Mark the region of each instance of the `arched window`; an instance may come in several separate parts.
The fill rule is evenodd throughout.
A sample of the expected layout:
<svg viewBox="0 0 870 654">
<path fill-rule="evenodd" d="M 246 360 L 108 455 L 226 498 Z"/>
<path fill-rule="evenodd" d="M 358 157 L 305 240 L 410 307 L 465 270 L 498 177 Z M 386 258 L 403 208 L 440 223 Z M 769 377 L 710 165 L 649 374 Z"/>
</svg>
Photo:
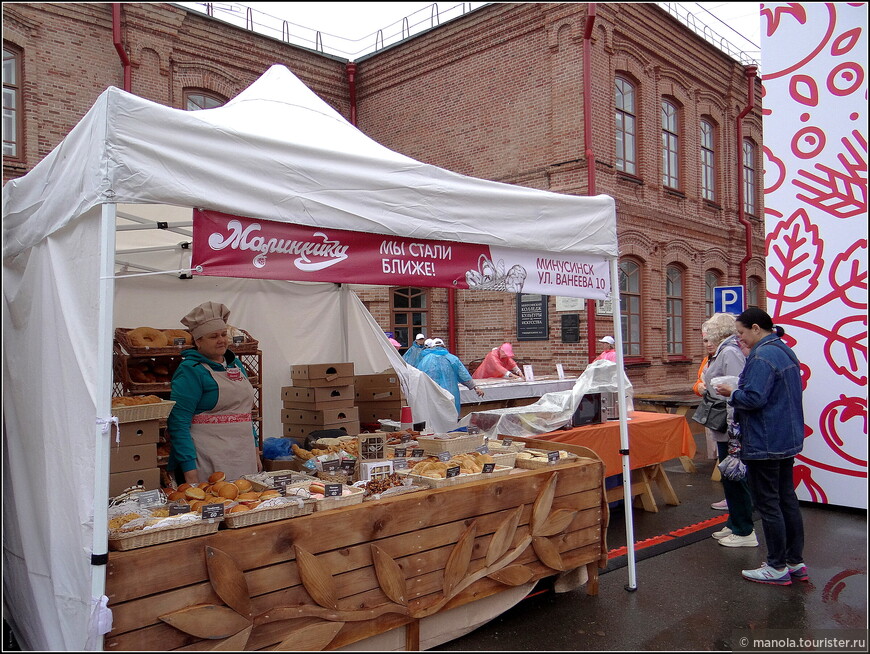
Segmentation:
<svg viewBox="0 0 870 654">
<path fill-rule="evenodd" d="M 683 306 L 683 270 L 675 266 L 668 266 L 666 270 L 666 325 L 667 355 L 679 355 L 684 353 L 683 332 L 684 317 Z"/>
<path fill-rule="evenodd" d="M 743 143 L 742 163 L 743 167 L 744 210 L 746 214 L 755 215 L 757 211 L 756 204 L 756 179 L 755 148 L 751 140 L 745 139 Z"/>
<path fill-rule="evenodd" d="M 710 318 L 714 312 L 714 288 L 720 285 L 721 276 L 716 271 L 710 270 L 705 273 L 705 317 Z"/>
<path fill-rule="evenodd" d="M 416 334 L 421 332 L 428 335 L 428 293 L 426 289 L 410 287 L 400 287 L 392 289 L 391 324 L 391 328 L 394 334 L 394 338 L 402 344 L 401 352 L 403 353 L 412 343 Z"/>
<path fill-rule="evenodd" d="M 184 89 L 183 96 L 184 108 L 189 111 L 207 109 L 222 106 L 227 100 L 216 93 L 199 89 Z"/>
<path fill-rule="evenodd" d="M 616 77 L 615 83 L 616 131 L 616 169 L 633 175 L 637 174 L 636 128 L 635 89 L 632 83 L 622 77 Z"/>
<path fill-rule="evenodd" d="M 631 260 L 626 260 L 619 263 L 620 304 L 621 326 L 623 338 L 623 356 L 641 356 L 641 268 L 637 263 Z"/>
<path fill-rule="evenodd" d="M 22 114 L 21 101 L 21 55 L 20 51 L 4 44 L 3 49 L 3 70 L 2 74 L 3 86 L 2 121 L 3 145 L 2 153 L 4 158 L 19 160 L 22 154 L 21 147 L 21 118 Z"/>
<path fill-rule="evenodd" d="M 760 301 L 760 293 L 761 281 L 756 277 L 750 277 L 747 279 L 746 298 L 746 308 L 762 308 Z"/>
<path fill-rule="evenodd" d="M 662 181 L 664 186 L 678 190 L 680 184 L 679 175 L 679 116 L 677 106 L 669 100 L 662 100 L 662 150 L 663 172 Z"/>
<path fill-rule="evenodd" d="M 701 194 L 703 199 L 710 201 L 715 201 L 716 197 L 715 191 L 716 187 L 715 180 L 716 176 L 715 163 L 715 132 L 713 124 L 706 119 L 702 119 L 700 123 L 700 153 L 701 175 Z"/>
</svg>

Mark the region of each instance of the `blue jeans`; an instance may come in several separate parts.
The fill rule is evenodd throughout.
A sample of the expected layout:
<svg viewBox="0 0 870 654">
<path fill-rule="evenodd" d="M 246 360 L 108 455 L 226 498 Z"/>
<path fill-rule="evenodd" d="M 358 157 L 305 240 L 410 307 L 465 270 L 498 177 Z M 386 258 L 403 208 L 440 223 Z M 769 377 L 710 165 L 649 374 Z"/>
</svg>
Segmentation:
<svg viewBox="0 0 870 654">
<path fill-rule="evenodd" d="M 752 516 L 753 508 L 752 499 L 746 479 L 735 481 L 721 477 L 725 497 L 728 507 L 729 516 L 725 526 L 738 536 L 749 536 L 754 530 Z M 719 462 L 723 461 L 728 455 L 728 442 L 716 442 Z"/>
<path fill-rule="evenodd" d="M 781 459 L 746 460 L 747 478 L 755 505 L 761 517 L 768 552 L 767 557 L 767 565 L 781 570 L 788 563 L 794 565 L 803 562 L 804 533 L 802 517 L 797 496 L 794 489 L 793 472 L 794 457 Z"/>
</svg>

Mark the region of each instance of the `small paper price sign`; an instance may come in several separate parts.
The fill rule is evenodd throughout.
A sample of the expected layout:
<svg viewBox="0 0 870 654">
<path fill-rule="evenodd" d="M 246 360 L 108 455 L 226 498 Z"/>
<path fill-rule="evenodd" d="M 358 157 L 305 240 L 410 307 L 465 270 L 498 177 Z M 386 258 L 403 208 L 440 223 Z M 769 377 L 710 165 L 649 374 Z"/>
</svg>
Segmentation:
<svg viewBox="0 0 870 654">
<path fill-rule="evenodd" d="M 173 345 L 177 347 L 181 347 L 185 345 L 186 343 L 185 339 L 181 337 L 177 337 L 173 339 Z"/>
<path fill-rule="evenodd" d="M 161 491 L 158 489 L 148 491 L 137 493 L 137 499 L 139 507 L 145 507 L 163 503 L 163 499 L 161 497 Z"/>
<path fill-rule="evenodd" d="M 440 452 L 436 455 L 440 462 L 441 461 L 448 461 L 452 458 L 450 453 L 446 451 L 444 452 Z"/>
<path fill-rule="evenodd" d="M 460 466 L 454 466 L 446 469 L 446 478 L 450 478 L 458 476 L 460 473 Z"/>
<path fill-rule="evenodd" d="M 482 473 L 492 473 L 494 470 L 496 464 L 494 463 L 484 463 L 482 467 Z"/>
<path fill-rule="evenodd" d="M 400 442 L 405 443 L 410 441 L 412 437 L 411 438 L 411 434 L 407 433 L 405 433 L 400 436 Z"/>
<path fill-rule="evenodd" d="M 548 451 L 547 454 L 548 464 L 552 464 L 558 462 L 560 458 L 558 451 L 552 450 L 554 451 Z"/>
<path fill-rule="evenodd" d="M 243 343 L 245 339 L 244 338 L 244 337 L 240 335 L 237 335 L 233 337 L 233 344 L 235 345 L 239 345 Z"/>
<path fill-rule="evenodd" d="M 394 470 L 404 469 L 408 469 L 408 462 L 406 458 L 402 457 L 398 457 L 393 459 L 393 466 Z"/>
<path fill-rule="evenodd" d="M 512 439 L 508 438 L 503 438 L 502 443 L 503 447 L 508 447 L 512 445 Z"/>
<path fill-rule="evenodd" d="M 406 457 L 407 455 L 407 448 L 405 447 L 397 447 L 395 448 L 394 449 L 394 457 L 399 457 L 397 458 Z"/>
<path fill-rule="evenodd" d="M 322 462 L 323 472 L 335 472 L 339 469 L 340 463 L 336 458 L 332 460 Z"/>
<path fill-rule="evenodd" d="M 325 490 L 324 495 L 326 497 L 340 497 L 342 494 L 342 484 L 338 483 L 334 484 L 331 483 L 323 485 Z"/>
<path fill-rule="evenodd" d="M 224 504 L 207 504 L 202 507 L 202 519 L 205 521 L 224 520 Z"/>
<path fill-rule="evenodd" d="M 274 483 L 275 487 L 282 496 L 286 496 L 287 491 L 287 487 L 290 483 L 290 479 L 280 478 L 279 480 L 277 477 Z"/>
<path fill-rule="evenodd" d="M 476 448 L 476 451 L 481 453 L 484 454 L 488 454 L 489 452 L 488 444 L 484 443 L 483 445 Z"/>
<path fill-rule="evenodd" d="M 353 475 L 356 465 L 356 459 L 343 459 L 340 465 L 341 469 L 345 471 L 349 475 Z"/>
<path fill-rule="evenodd" d="M 169 504 L 169 515 L 171 516 L 178 515 L 190 512 L 191 508 L 189 505 L 175 502 Z"/>
<path fill-rule="evenodd" d="M 292 482 L 292 474 L 283 474 L 279 475 L 275 475 L 272 481 L 276 488 L 283 485 L 284 486 Z"/>
<path fill-rule="evenodd" d="M 414 458 L 420 458 L 424 456 L 424 450 L 421 448 L 414 448 L 411 453 L 411 457 Z"/>
</svg>

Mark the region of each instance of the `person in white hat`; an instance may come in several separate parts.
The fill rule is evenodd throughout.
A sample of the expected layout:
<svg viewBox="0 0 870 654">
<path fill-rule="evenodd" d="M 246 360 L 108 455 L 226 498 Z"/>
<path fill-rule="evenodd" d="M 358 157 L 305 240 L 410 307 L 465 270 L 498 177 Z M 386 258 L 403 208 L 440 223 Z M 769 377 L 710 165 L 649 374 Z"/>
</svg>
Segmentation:
<svg viewBox="0 0 870 654">
<path fill-rule="evenodd" d="M 414 341 L 406 351 L 403 356 L 404 360 L 410 365 L 416 367 L 418 361 L 424 349 L 424 345 L 426 338 L 423 333 L 418 333 L 416 336 Z"/>
<path fill-rule="evenodd" d="M 606 335 L 598 341 L 604 343 L 604 350 L 596 357 L 595 361 L 602 360 L 606 360 L 616 362 L 615 342 L 613 337 L 609 335 Z"/>
<path fill-rule="evenodd" d="M 175 474 L 177 481 L 191 483 L 206 482 L 214 472 L 223 472 L 228 480 L 261 471 L 262 466 L 257 447 L 257 436 L 252 420 L 255 391 L 240 360 L 229 348 L 229 328 L 227 321 L 231 311 L 224 305 L 216 302 L 206 302 L 194 308 L 179 321 L 190 330 L 195 347 L 181 352 L 182 360 L 173 376 L 170 399 L 176 402 L 167 419 L 170 452 L 167 469 Z"/>
<path fill-rule="evenodd" d="M 483 397 L 484 391 L 477 387 L 469 372 L 460 359 L 447 350 L 443 340 L 439 338 L 435 338 L 432 345 L 420 359 L 417 367 L 431 377 L 434 381 L 453 395 L 458 419 L 461 409 L 459 384 L 461 383 L 470 389 L 474 390 L 479 397 Z"/>
</svg>

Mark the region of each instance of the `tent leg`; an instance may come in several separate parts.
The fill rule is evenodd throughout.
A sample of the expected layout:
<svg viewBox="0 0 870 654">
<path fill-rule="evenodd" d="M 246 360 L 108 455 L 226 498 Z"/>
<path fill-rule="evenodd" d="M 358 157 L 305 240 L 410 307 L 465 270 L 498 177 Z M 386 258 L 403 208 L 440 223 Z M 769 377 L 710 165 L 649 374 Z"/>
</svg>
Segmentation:
<svg viewBox="0 0 870 654">
<path fill-rule="evenodd" d="M 627 559 L 629 580 L 625 590 L 632 591 L 637 589 L 634 533 L 633 522 L 631 485 L 631 473 L 629 455 L 629 444 L 627 420 L 626 393 L 624 374 L 624 361 L 621 326 L 618 261 L 615 257 L 610 260 L 611 284 L 611 297 L 616 356 L 616 363 L 618 367 L 617 380 L 617 387 L 620 406 L 619 417 L 621 451 L 622 455 L 623 483 Z"/>
</svg>

